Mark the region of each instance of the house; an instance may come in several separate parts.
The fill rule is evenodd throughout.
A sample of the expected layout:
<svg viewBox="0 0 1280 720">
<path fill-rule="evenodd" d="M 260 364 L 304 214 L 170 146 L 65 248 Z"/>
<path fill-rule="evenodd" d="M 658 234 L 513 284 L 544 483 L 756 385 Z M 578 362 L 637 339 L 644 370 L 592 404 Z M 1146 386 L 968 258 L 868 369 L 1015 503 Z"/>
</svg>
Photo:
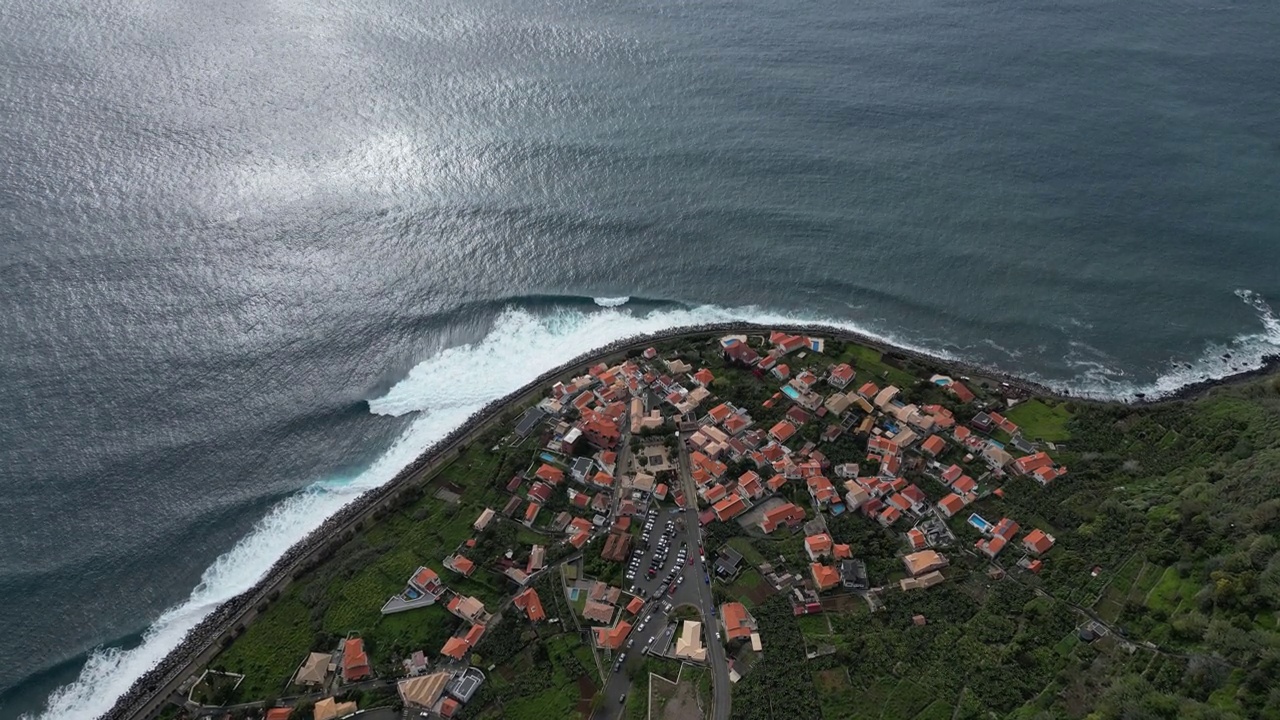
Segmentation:
<svg viewBox="0 0 1280 720">
<path fill-rule="evenodd" d="M 693 382 L 702 387 L 708 387 L 714 379 L 713 375 L 707 368 L 700 368 L 692 377 Z"/>
<path fill-rule="evenodd" d="M 701 640 L 701 623 L 693 620 L 684 620 L 681 634 L 676 642 L 674 654 L 677 658 L 690 660 L 696 662 L 705 662 L 707 651 Z"/>
<path fill-rule="evenodd" d="M 616 625 L 606 628 L 594 628 L 593 632 L 596 645 L 599 649 L 616 650 L 622 647 L 625 640 L 632 629 L 631 623 L 621 619 Z"/>
<path fill-rule="evenodd" d="M 971 403 L 976 397 L 969 388 L 960 382 L 953 382 L 945 388 L 949 391 L 962 403 Z"/>
<path fill-rule="evenodd" d="M 914 552 L 903 557 L 903 561 L 908 574 L 914 577 L 946 567 L 949 563 L 946 557 L 932 549 Z"/>
<path fill-rule="evenodd" d="M 965 444 L 973 435 L 971 430 L 964 426 L 957 425 L 953 430 L 953 437 L 960 443 Z"/>
<path fill-rule="evenodd" d="M 742 554 L 730 546 L 724 546 L 719 550 L 717 559 L 715 565 L 715 571 L 717 575 L 724 576 L 732 576 L 738 572 L 738 566 L 743 559 Z"/>
<path fill-rule="evenodd" d="M 889 527 L 901 517 L 901 511 L 892 506 L 886 506 L 877 518 L 878 522 L 885 527 Z"/>
<path fill-rule="evenodd" d="M 792 384 L 801 390 L 806 391 L 810 390 L 818 381 L 817 375 L 805 369 L 797 375 L 793 381 Z"/>
<path fill-rule="evenodd" d="M 702 494 L 704 500 L 709 503 L 716 503 L 723 499 L 727 494 L 727 488 L 723 485 L 718 483 L 704 487 Z"/>
<path fill-rule="evenodd" d="M 535 478 L 554 485 L 562 484 L 565 478 L 564 471 L 559 468 L 544 463 L 538 469 L 535 474 Z"/>
<path fill-rule="evenodd" d="M 453 674 L 445 670 L 400 681 L 397 685 L 397 690 L 405 706 L 425 710 L 431 710 L 440 699 L 448 682 Z"/>
<path fill-rule="evenodd" d="M 802 426 L 810 420 L 811 416 L 801 408 L 792 406 L 785 414 L 785 419 L 794 425 L 798 427 Z"/>
<path fill-rule="evenodd" d="M 591 522 L 583 518 L 574 518 L 570 523 L 567 529 L 569 535 L 568 542 L 576 548 L 581 548 L 589 538 L 592 527 Z"/>
<path fill-rule="evenodd" d="M 966 505 L 963 499 L 955 493 L 950 493 L 937 503 L 939 509 L 945 517 L 952 517 L 962 510 Z"/>
<path fill-rule="evenodd" d="M 941 583 L 945 580 L 944 576 L 939 572 L 935 570 L 916 577 L 905 578 L 899 581 L 901 591 L 907 591 L 919 589 L 925 589 Z"/>
<path fill-rule="evenodd" d="M 612 620 L 614 612 L 614 607 L 608 603 L 593 599 L 588 599 L 585 603 L 582 612 L 583 618 L 600 624 L 607 624 Z"/>
<path fill-rule="evenodd" d="M 843 389 L 853 380 L 855 373 L 854 369 L 847 363 L 842 363 L 833 367 L 828 378 L 828 383 L 835 387 Z"/>
<path fill-rule="evenodd" d="M 530 501 L 544 504 L 549 501 L 553 493 L 552 486 L 539 482 L 533 485 L 529 490 L 527 494 Z"/>
<path fill-rule="evenodd" d="M 805 548 L 810 560 L 816 562 L 822 557 L 830 555 L 833 544 L 833 541 L 830 535 L 826 533 L 818 534 L 807 536 L 804 541 Z"/>
<path fill-rule="evenodd" d="M 479 532 L 484 530 L 492 520 L 495 515 L 495 513 L 493 509 L 486 507 L 477 518 L 473 524 L 473 529 Z"/>
<path fill-rule="evenodd" d="M 1013 460 L 1012 455 L 1006 451 L 1003 447 L 994 442 L 988 442 L 982 451 L 982 456 L 992 468 L 997 470 L 1010 464 Z"/>
<path fill-rule="evenodd" d="M 531 549 L 530 554 L 526 568 L 526 573 L 531 574 L 542 569 L 545 564 L 545 546 L 534 544 Z"/>
<path fill-rule="evenodd" d="M 975 543 L 975 547 L 986 556 L 993 559 L 1004 549 L 1008 542 L 1004 537 L 996 536 L 995 537 L 982 539 Z"/>
<path fill-rule="evenodd" d="M 746 510 L 746 503 L 740 495 L 736 494 L 725 498 L 713 506 L 714 511 L 717 519 L 723 522 L 732 519 Z"/>
<path fill-rule="evenodd" d="M 809 492 L 814 501 L 823 507 L 832 502 L 838 502 L 840 495 L 828 478 L 818 475 L 809 477 L 806 481 Z"/>
<path fill-rule="evenodd" d="M 780 363 L 775 365 L 769 372 L 776 378 L 780 380 L 787 380 L 790 376 L 790 369 L 788 365 L 784 363 Z"/>
<path fill-rule="evenodd" d="M 526 509 L 525 513 L 524 524 L 531 528 L 540 510 L 541 506 L 535 502 L 530 502 Z"/>
<path fill-rule="evenodd" d="M 514 516 L 524 502 L 522 498 L 518 496 L 512 496 L 507 502 L 502 511 L 503 515 L 509 518 Z"/>
<path fill-rule="evenodd" d="M 320 653 L 314 652 L 309 654 L 307 658 L 297 670 L 293 679 L 292 684 L 307 686 L 324 686 L 328 676 L 329 665 L 332 661 L 332 655 L 328 653 Z"/>
<path fill-rule="evenodd" d="M 879 391 L 876 395 L 873 401 L 874 405 L 883 411 L 887 411 L 890 406 L 899 393 L 899 389 L 894 386 L 890 385 Z"/>
<path fill-rule="evenodd" d="M 343 682 L 351 683 L 366 679 L 372 676 L 369 660 L 361 638 L 348 638 L 343 643 L 341 667 Z"/>
<path fill-rule="evenodd" d="M 464 635 L 451 637 L 442 648 L 440 654 L 458 661 L 463 660 L 478 641 L 484 632 L 484 625 L 472 625 Z"/>
<path fill-rule="evenodd" d="M 454 595 L 449 601 L 446 606 L 449 611 L 456 616 L 472 624 L 486 624 L 490 617 L 483 604 L 478 598 L 468 596 Z"/>
<path fill-rule="evenodd" d="M 944 441 L 939 435 L 932 435 L 925 440 L 921 445 L 921 451 L 931 456 L 935 457 L 944 451 L 946 446 Z"/>
<path fill-rule="evenodd" d="M 844 560 L 852 558 L 852 550 L 850 544 L 833 544 L 831 550 L 832 558 L 836 560 Z"/>
<path fill-rule="evenodd" d="M 865 399 L 869 399 L 873 398 L 878 394 L 880 390 L 876 384 L 872 382 L 867 382 L 856 391 L 858 395 Z"/>
<path fill-rule="evenodd" d="M 803 521 L 805 514 L 801 508 L 791 503 L 786 503 L 765 512 L 760 523 L 760 528 L 766 533 L 771 533 L 779 527 L 784 525 L 792 527 Z"/>
<path fill-rule="evenodd" d="M 316 702 L 313 709 L 314 716 L 314 720 L 331 720 L 348 716 L 354 714 L 358 708 L 358 702 L 352 701 L 339 703 L 332 697 L 326 697 Z"/>
<path fill-rule="evenodd" d="M 847 559 L 839 561 L 839 571 L 842 587 L 857 592 L 864 592 L 870 588 L 865 563 L 859 560 L 851 559 Z"/>
<path fill-rule="evenodd" d="M 941 481 L 949 486 L 963 475 L 963 470 L 959 465 L 953 464 L 941 473 Z"/>
<path fill-rule="evenodd" d="M 600 449 L 610 450 L 616 447 L 620 436 L 618 425 L 601 414 L 596 413 L 582 427 L 582 431 L 588 442 Z"/>
<path fill-rule="evenodd" d="M 796 428 L 789 422 L 783 420 L 774 425 L 769 432 L 769 436 L 778 443 L 784 443 L 795 434 Z"/>
<path fill-rule="evenodd" d="M 908 545 L 913 551 L 923 550 L 927 547 L 928 543 L 925 533 L 916 528 L 913 528 L 906 533 L 906 537 Z"/>
<path fill-rule="evenodd" d="M 1034 529 L 1023 538 L 1023 545 L 1027 552 L 1039 555 L 1044 553 L 1051 549 L 1055 542 L 1054 538 L 1039 529 Z"/>
<path fill-rule="evenodd" d="M 995 536 L 1001 537 L 1008 541 L 1012 539 L 1020 529 L 1019 523 L 1007 517 L 1003 517 L 996 525 L 991 532 Z"/>
<path fill-rule="evenodd" d="M 725 639 L 729 641 L 748 639 L 757 628 L 756 622 L 742 603 L 736 602 L 726 602 L 720 606 L 719 618 Z"/>
<path fill-rule="evenodd" d="M 955 492 L 964 495 L 972 493 L 977 489 L 977 483 L 969 475 L 963 475 L 952 483 L 952 487 Z"/>
<path fill-rule="evenodd" d="M 613 476 L 602 470 L 594 474 L 591 479 L 591 484 L 604 488 L 612 488 L 614 480 Z"/>
<path fill-rule="evenodd" d="M 839 573 L 835 568 L 819 563 L 811 563 L 811 575 L 816 588 L 820 592 L 835 588 L 840 582 L 840 577 Z"/>
<path fill-rule="evenodd" d="M 738 484 L 739 492 L 749 499 L 757 499 L 763 495 L 765 487 L 760 475 L 754 471 L 749 470 L 738 477 Z"/>
<path fill-rule="evenodd" d="M 443 561 L 445 567 L 458 573 L 468 578 L 473 572 L 475 568 L 474 562 L 464 556 L 457 554 L 452 554 Z"/>
</svg>

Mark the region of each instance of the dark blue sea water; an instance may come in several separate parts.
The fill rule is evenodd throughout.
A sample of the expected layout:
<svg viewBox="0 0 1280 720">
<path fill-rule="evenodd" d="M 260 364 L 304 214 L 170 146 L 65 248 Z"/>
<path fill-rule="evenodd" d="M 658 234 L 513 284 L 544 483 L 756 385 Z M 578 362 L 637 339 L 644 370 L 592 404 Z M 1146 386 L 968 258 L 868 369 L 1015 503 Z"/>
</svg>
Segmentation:
<svg viewBox="0 0 1280 720">
<path fill-rule="evenodd" d="M 915 0 L 800 1 L 226 0 L 222 2 L 15 0 L 0 4 L 0 383 L 0 717 L 93 718 L 218 602 L 249 586 L 285 548 L 362 490 L 377 485 L 480 405 L 580 351 L 635 332 L 723 317 L 822 319 L 1095 395 L 1166 392 L 1200 377 L 1229 374 L 1280 348 L 1280 325 L 1267 302 L 1280 302 L 1280 11 L 1275 2 Z"/>
</svg>

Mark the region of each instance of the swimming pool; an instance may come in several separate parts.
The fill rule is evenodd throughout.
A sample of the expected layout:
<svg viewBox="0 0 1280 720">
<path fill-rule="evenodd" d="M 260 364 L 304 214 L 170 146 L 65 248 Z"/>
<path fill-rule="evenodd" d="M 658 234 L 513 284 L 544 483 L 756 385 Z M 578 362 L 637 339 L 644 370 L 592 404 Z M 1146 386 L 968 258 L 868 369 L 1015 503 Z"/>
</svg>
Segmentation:
<svg viewBox="0 0 1280 720">
<path fill-rule="evenodd" d="M 995 528 L 993 525 L 978 515 L 976 514 L 971 514 L 968 519 L 968 522 L 982 533 L 988 533 Z"/>
<path fill-rule="evenodd" d="M 793 400 L 798 400 L 800 396 L 799 391 L 791 385 L 787 385 L 782 387 L 782 392 L 786 395 Z"/>
</svg>

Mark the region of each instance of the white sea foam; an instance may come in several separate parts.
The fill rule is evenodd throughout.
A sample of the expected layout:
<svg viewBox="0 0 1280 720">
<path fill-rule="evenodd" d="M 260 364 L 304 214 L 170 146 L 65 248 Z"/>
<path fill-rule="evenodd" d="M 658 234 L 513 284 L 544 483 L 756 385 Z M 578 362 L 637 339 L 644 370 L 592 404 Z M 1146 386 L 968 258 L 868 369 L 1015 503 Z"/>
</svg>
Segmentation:
<svg viewBox="0 0 1280 720">
<path fill-rule="evenodd" d="M 593 298 L 594 303 L 601 307 L 609 308 L 618 307 L 624 305 L 631 300 L 629 296 L 622 296 L 620 297 L 601 297 Z"/>
<path fill-rule="evenodd" d="M 1081 351 L 1067 359 L 1081 374 L 1067 383 L 1048 381 L 1044 384 L 1077 396 L 1104 399 L 1132 400 L 1140 397 L 1149 400 L 1167 397 L 1192 384 L 1221 379 L 1260 368 L 1267 357 L 1280 354 L 1280 320 L 1264 297 L 1250 290 L 1240 288 L 1234 294 L 1255 311 L 1262 326 L 1260 331 L 1237 336 L 1228 342 L 1209 344 L 1199 358 L 1191 362 L 1170 360 L 1171 369 L 1146 382 L 1135 382 L 1127 373 L 1108 364 L 1097 349 L 1081 345 L 1074 349 Z"/>
<path fill-rule="evenodd" d="M 38 720 L 88 720 L 103 714 L 130 685 L 180 642 L 183 636 L 220 603 L 251 587 L 289 547 L 362 492 L 385 483 L 423 451 L 488 402 L 514 390 L 564 361 L 615 340 L 676 327 L 742 319 L 763 324 L 814 322 L 860 331 L 889 343 L 905 346 L 890 337 L 877 336 L 845 323 L 819 318 L 790 317 L 751 308 L 726 309 L 707 306 L 634 315 L 616 307 L 595 311 L 564 310 L 545 317 L 517 308 L 506 309 L 495 321 L 492 331 L 477 343 L 447 349 L 421 362 L 383 396 L 369 402 L 372 413 L 391 416 L 419 413 L 402 435 L 375 464 L 355 477 L 326 479 L 279 503 L 243 540 L 206 570 L 201 582 L 187 601 L 163 614 L 148 630 L 140 647 L 125 651 L 109 649 L 94 652 L 77 680 L 55 692 Z M 1255 294 L 1243 290 L 1237 294 L 1259 312 L 1264 331 L 1244 336 L 1221 348 L 1212 348 L 1201 361 L 1167 374 L 1144 386 L 1124 386 L 1123 378 L 1097 366 L 1072 393 L 1129 398 L 1139 391 L 1154 397 L 1203 378 L 1229 375 L 1234 367 L 1256 367 L 1265 355 L 1280 351 L 1280 322 L 1266 302 Z M 1228 351 L 1234 357 L 1224 368 L 1219 356 Z"/>
</svg>

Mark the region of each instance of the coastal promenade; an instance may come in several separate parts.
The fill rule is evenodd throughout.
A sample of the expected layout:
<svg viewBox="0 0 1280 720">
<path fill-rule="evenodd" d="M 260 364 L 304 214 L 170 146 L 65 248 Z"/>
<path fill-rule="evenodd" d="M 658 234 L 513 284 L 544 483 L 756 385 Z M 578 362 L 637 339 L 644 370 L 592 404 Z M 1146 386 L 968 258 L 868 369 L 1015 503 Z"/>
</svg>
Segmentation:
<svg viewBox="0 0 1280 720">
<path fill-rule="evenodd" d="M 504 397 L 489 403 L 385 484 L 355 499 L 284 554 L 254 587 L 222 604 L 187 634 L 183 641 L 160 662 L 136 681 L 103 717 L 107 720 L 149 720 L 161 710 L 187 677 L 213 658 L 283 591 L 293 579 L 325 561 L 338 546 L 403 501 L 407 487 L 426 481 L 458 457 L 463 449 L 514 408 L 540 398 L 551 383 L 575 376 L 594 363 L 607 362 L 657 342 L 729 334 L 767 334 L 771 329 L 854 342 L 933 367 L 1001 382 L 1038 395 L 1058 395 L 1046 387 L 990 370 L 891 346 L 850 330 L 820 325 L 762 325 L 744 322 L 728 322 L 678 328 L 643 336 L 622 339 L 575 358 L 543 374 Z"/>
</svg>

